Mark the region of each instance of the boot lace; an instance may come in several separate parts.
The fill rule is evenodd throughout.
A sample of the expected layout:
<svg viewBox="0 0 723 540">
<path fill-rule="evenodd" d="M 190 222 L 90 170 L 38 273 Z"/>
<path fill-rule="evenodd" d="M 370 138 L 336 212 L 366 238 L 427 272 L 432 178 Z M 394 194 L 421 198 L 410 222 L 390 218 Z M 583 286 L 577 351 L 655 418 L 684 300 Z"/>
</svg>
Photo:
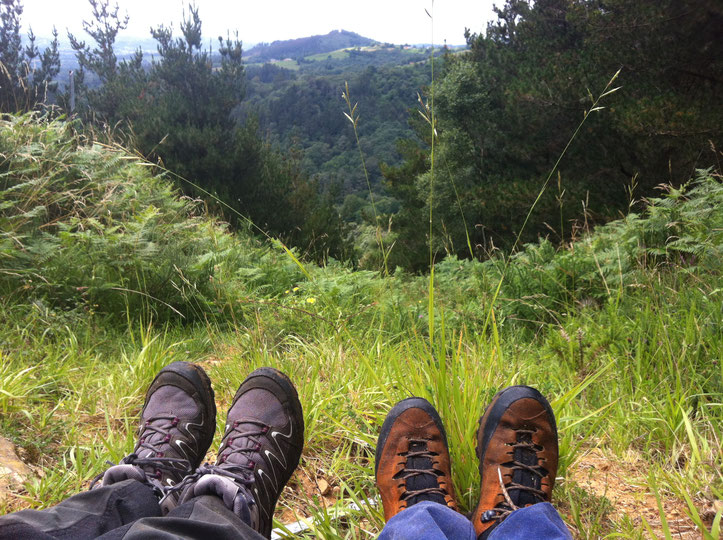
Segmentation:
<svg viewBox="0 0 723 540">
<path fill-rule="evenodd" d="M 511 513 L 519 508 L 512 500 L 508 492 L 512 489 L 529 492 L 540 502 L 545 502 L 545 492 L 530 485 L 521 484 L 511 479 L 507 484 L 504 483 L 502 475 L 501 468 L 498 467 L 497 471 L 500 488 L 500 493 L 505 497 L 505 502 L 501 503 L 494 508 L 486 511 L 482 514 L 481 519 L 482 523 L 494 520 L 502 521 Z M 519 461 L 514 458 L 516 449 L 528 450 L 537 453 L 543 449 L 532 442 L 532 435 L 536 430 L 518 429 L 514 431 L 518 434 L 516 443 L 506 443 L 513 448 L 512 452 L 513 458 L 512 462 L 505 464 L 512 471 L 511 477 L 515 470 L 522 470 L 534 475 L 541 479 L 547 474 L 542 465 L 528 465 Z"/>
<path fill-rule="evenodd" d="M 225 437 L 225 446 L 221 451 L 217 461 L 217 465 L 221 465 L 228 470 L 235 471 L 244 471 L 253 470 L 256 464 L 249 456 L 261 450 L 261 443 L 255 438 L 265 435 L 269 430 L 269 426 L 259 421 L 243 419 L 245 420 L 235 420 L 231 425 Z M 238 453 L 242 455 L 249 454 L 246 458 L 247 462 L 244 465 L 232 463 L 228 461 L 229 455 Z M 239 443 L 247 441 L 248 439 L 252 444 L 242 448 Z M 256 426 L 256 429 L 249 429 L 249 426 Z"/>
<path fill-rule="evenodd" d="M 149 485 L 158 493 L 163 494 L 171 488 L 162 483 L 163 472 L 183 477 L 192 472 L 191 464 L 187 459 L 178 457 L 167 457 L 161 446 L 169 444 L 171 439 L 171 430 L 177 426 L 180 420 L 177 416 L 160 415 L 149 418 L 144 425 L 139 443 L 134 453 L 122 458 L 118 464 L 126 464 L 135 466 L 142 469 Z M 95 477 L 91 483 L 90 490 L 103 478 L 105 471 Z M 151 451 L 147 456 L 138 457 L 142 450 Z M 108 465 L 113 466 L 117 464 L 107 460 Z M 161 437 L 153 437 L 154 434 L 161 435 Z"/>
<path fill-rule="evenodd" d="M 428 459 L 433 463 L 438 453 L 427 450 L 427 441 L 420 439 L 410 439 L 410 448 L 419 444 L 422 448 L 400 453 L 398 455 L 407 459 L 403 462 L 404 468 L 394 475 L 394 479 L 403 480 L 405 485 L 400 500 L 407 501 L 413 497 L 421 495 L 437 494 L 443 497 L 447 496 L 447 491 L 439 486 L 437 482 L 438 477 L 444 474 L 440 470 L 433 468 L 409 468 L 408 465 L 413 458 L 424 458 Z M 417 489 L 408 489 L 408 479 L 424 475 L 428 475 L 433 477 L 435 481 L 436 487 Z"/>
<path fill-rule="evenodd" d="M 261 444 L 253 438 L 266 434 L 270 427 L 260 422 L 252 420 L 235 420 L 226 435 L 225 447 L 221 450 L 216 464 L 204 463 L 191 474 L 186 475 L 181 482 L 167 490 L 168 494 L 181 491 L 187 486 L 195 482 L 203 475 L 213 474 L 227 477 L 242 485 L 249 486 L 255 482 L 254 472 L 255 461 L 247 457 L 246 463 L 242 464 L 233 463 L 227 460 L 231 453 L 250 454 L 257 452 L 261 449 Z M 247 448 L 240 448 L 233 444 L 249 439 L 255 443 Z M 249 424 L 255 425 L 259 428 L 249 430 L 245 428 Z"/>
</svg>

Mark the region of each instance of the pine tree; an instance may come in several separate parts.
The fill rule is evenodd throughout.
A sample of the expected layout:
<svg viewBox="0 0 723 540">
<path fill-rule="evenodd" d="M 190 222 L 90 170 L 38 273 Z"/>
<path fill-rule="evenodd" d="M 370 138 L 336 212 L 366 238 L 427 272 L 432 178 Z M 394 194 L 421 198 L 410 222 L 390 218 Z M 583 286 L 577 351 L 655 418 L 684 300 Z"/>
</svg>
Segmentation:
<svg viewBox="0 0 723 540">
<path fill-rule="evenodd" d="M 53 28 L 53 39 L 50 45 L 41 53 L 35 43 L 36 38 L 31 28 L 28 35 L 29 44 L 23 48 L 20 32 L 23 8 L 21 0 L 0 0 L 0 112 L 17 112 L 30 110 L 41 104 L 49 104 L 54 102 L 54 96 L 58 86 L 54 79 L 60 69 L 60 62 L 58 48 L 57 31 Z"/>
<path fill-rule="evenodd" d="M 142 66 L 142 52 L 138 51 L 128 60 L 118 62 L 114 49 L 115 42 L 119 32 L 127 28 L 129 15 L 121 16 L 119 4 L 112 5 L 110 0 L 89 0 L 92 15 L 91 20 L 83 20 L 83 29 L 93 42 L 87 43 L 68 31 L 68 37 L 80 68 L 75 74 L 75 84 L 79 111 L 87 118 L 91 117 L 114 124 L 122 114 L 121 109 L 123 102 L 135 95 L 144 78 L 144 72 Z M 118 81 L 122 71 L 124 81 Z"/>
</svg>

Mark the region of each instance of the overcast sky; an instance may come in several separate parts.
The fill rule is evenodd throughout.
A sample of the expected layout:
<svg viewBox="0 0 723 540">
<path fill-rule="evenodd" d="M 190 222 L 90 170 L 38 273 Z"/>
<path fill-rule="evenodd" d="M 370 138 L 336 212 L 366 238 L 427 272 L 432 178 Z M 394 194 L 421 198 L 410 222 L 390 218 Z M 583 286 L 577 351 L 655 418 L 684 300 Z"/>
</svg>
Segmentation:
<svg viewBox="0 0 723 540">
<path fill-rule="evenodd" d="M 204 38 L 209 39 L 230 30 L 238 30 L 240 38 L 246 45 L 327 33 L 335 29 L 345 29 L 382 42 L 403 43 L 431 43 L 433 32 L 435 44 L 443 44 L 445 39 L 449 45 L 463 44 L 465 26 L 476 32 L 482 32 L 492 15 L 492 0 L 410 0 L 252 0 L 197 0 L 203 25 Z M 24 12 L 22 19 L 24 32 L 31 25 L 36 35 L 48 35 L 54 24 L 64 37 L 67 29 L 79 35 L 82 31 L 82 19 L 90 17 L 90 8 L 87 0 L 23 0 Z M 129 28 L 120 35 L 148 38 L 150 26 L 173 22 L 176 30 L 187 1 L 175 0 L 118 0 L 122 12 L 130 15 Z M 434 22 L 425 14 L 425 9 L 434 15 Z"/>
</svg>

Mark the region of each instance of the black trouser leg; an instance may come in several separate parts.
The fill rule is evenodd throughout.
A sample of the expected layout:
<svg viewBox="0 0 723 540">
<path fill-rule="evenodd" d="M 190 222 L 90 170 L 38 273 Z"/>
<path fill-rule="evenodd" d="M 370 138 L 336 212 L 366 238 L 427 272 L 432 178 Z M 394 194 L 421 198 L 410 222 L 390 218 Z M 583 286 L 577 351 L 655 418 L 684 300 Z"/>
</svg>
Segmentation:
<svg viewBox="0 0 723 540">
<path fill-rule="evenodd" d="M 225 506 L 220 498 L 212 495 L 204 495 L 190 500 L 170 512 L 167 516 L 142 518 L 133 523 L 112 531 L 102 536 L 102 540 L 140 540 L 155 539 L 164 540 L 168 539 L 229 540 L 233 539 L 250 540 L 263 540 L 264 538 Z"/>
<path fill-rule="evenodd" d="M 0 517 L 0 540 L 11 539 L 65 539 L 80 540 L 88 538 L 95 538 L 107 532 L 145 517 L 160 516 L 161 512 L 158 501 L 151 488 L 135 480 L 127 480 L 75 495 L 55 506 L 44 510 L 25 510 Z"/>
<path fill-rule="evenodd" d="M 154 538 L 159 539 L 227 539 L 260 540 L 264 538 L 225 506 L 219 497 L 208 495 L 194 498 L 162 517 L 158 501 L 151 488 L 135 480 L 127 480 L 75 495 L 55 506 L 44 510 L 25 510 L 0 517 L 0 540 L 10 540 L 37 539 L 42 540 L 59 539 L 82 540 L 100 537 L 104 540 L 129 540 Z"/>
</svg>

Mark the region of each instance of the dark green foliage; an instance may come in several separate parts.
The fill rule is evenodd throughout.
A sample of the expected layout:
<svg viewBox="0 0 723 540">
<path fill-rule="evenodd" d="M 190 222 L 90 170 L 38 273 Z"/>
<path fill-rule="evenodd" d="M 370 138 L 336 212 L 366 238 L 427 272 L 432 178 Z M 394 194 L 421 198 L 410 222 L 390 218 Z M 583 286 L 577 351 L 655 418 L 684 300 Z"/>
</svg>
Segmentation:
<svg viewBox="0 0 723 540">
<path fill-rule="evenodd" d="M 41 53 L 35 43 L 35 36 L 31 28 L 28 35 L 28 44 L 23 48 L 20 33 L 20 22 L 23 9 L 20 0 L 1 0 L 0 5 L 0 112 L 18 112 L 31 110 L 40 104 L 54 102 L 57 84 L 54 80 L 60 70 L 60 64 L 58 48 L 57 31 L 53 28 L 53 39 L 48 47 Z"/>
<path fill-rule="evenodd" d="M 195 196 L 207 197 L 210 192 L 209 204 L 234 225 L 242 225 L 240 215 L 251 220 L 262 230 L 300 247 L 306 255 L 320 261 L 329 257 L 347 257 L 346 233 L 329 197 L 321 193 L 317 184 L 299 170 L 295 156 L 281 154 L 259 137 L 257 125 L 252 117 L 240 125 L 237 112 L 245 93 L 245 74 L 242 59 L 242 46 L 237 37 L 219 38 L 216 52 L 202 48 L 202 25 L 198 9 L 190 5 L 181 27 L 181 37 L 175 37 L 170 28 L 161 26 L 151 31 L 158 44 L 158 58 L 147 70 L 143 68 L 140 51 L 132 60 L 116 63 L 112 48 L 116 33 L 127 22 L 118 18 L 117 10 L 109 10 L 107 0 L 94 0 L 91 4 L 95 23 L 86 23 L 86 29 L 97 44 L 95 50 L 84 44 L 75 44 L 80 64 L 97 75 L 103 85 L 88 93 L 88 107 L 83 115 L 90 121 L 125 126 L 132 134 L 132 144 L 148 157 L 174 173 L 184 191 Z"/>
<path fill-rule="evenodd" d="M 306 265 L 307 275 L 275 245 L 260 245 L 243 235 L 234 235 L 201 214 L 197 204 L 176 194 L 165 179 L 151 175 L 152 166 L 117 148 L 88 143 L 74 134 L 71 125 L 24 116 L 0 123 L 0 245 L 0 295 L 6 305 L 34 302 L 41 309 L 59 310 L 162 319 L 181 317 L 186 321 L 243 316 L 261 297 L 285 308 L 270 315 L 269 324 L 306 331 L 306 320 L 297 310 L 311 310 L 332 322 L 345 313 L 357 324 L 368 324 L 377 316 L 425 331 L 427 278 L 398 271 L 386 279 L 373 272 L 354 272 L 334 261 L 324 268 Z M 617 304 L 644 286 L 652 271 L 664 274 L 672 267 L 679 276 L 719 278 L 723 262 L 723 182 L 710 171 L 700 171 L 694 183 L 652 200 L 643 214 L 632 214 L 583 236 L 568 248 L 556 248 L 547 240 L 525 246 L 509 260 L 495 312 L 499 324 L 511 324 L 524 329 L 561 321 L 574 310 Z M 506 260 L 499 256 L 483 262 L 449 257 L 435 267 L 435 294 L 447 328 L 482 329 Z M 287 199 L 291 208 L 306 204 L 303 195 L 299 200 Z"/>
<path fill-rule="evenodd" d="M 114 50 L 114 46 L 118 33 L 127 28 L 129 17 L 119 15 L 119 4 L 111 5 L 110 0 L 88 0 L 92 11 L 92 19 L 83 21 L 84 32 L 93 40 L 88 44 L 68 31 L 68 36 L 71 46 L 75 53 L 79 68 L 74 75 L 76 107 L 85 118 L 103 122 L 116 122 L 119 109 L 127 108 L 138 94 L 138 90 L 145 75 L 142 66 L 142 54 L 140 50 L 129 59 L 119 63 Z M 70 108 L 69 91 L 64 97 L 66 108 Z"/>
<path fill-rule="evenodd" d="M 233 250 L 234 241 L 222 228 L 199 214 L 196 202 L 178 197 L 168 181 L 150 174 L 150 166 L 120 149 L 88 143 L 74 135 L 72 126 L 59 122 L 49 122 L 25 116 L 0 123 L 0 239 L 0 288 L 5 302 L 41 302 L 65 310 L 81 309 L 119 316 L 129 313 L 134 317 L 149 315 L 154 318 L 184 317 L 187 321 L 212 314 L 225 299 L 215 288 L 213 276 Z"/>
<path fill-rule="evenodd" d="M 466 234 L 470 235 L 475 257 L 487 257 L 493 246 L 511 248 L 521 230 L 523 222 L 544 181 L 592 103 L 619 68 L 621 72 L 614 84 L 622 89 L 601 99 L 602 109 L 589 116 L 559 166 L 559 176 L 541 198 L 522 236 L 523 243 L 551 233 L 556 242 L 570 236 L 574 219 L 600 223 L 626 212 L 630 198 L 628 188 L 635 184 L 637 196 L 652 196 L 654 187 L 663 182 L 681 185 L 699 168 L 716 164 L 711 144 L 720 147 L 723 142 L 723 66 L 719 34 L 723 24 L 723 11 L 715 1 L 627 1 L 511 0 L 497 10 L 498 20 L 488 26 L 486 35 L 469 34 L 470 54 L 449 57 L 445 73 L 434 90 L 439 137 L 435 155 L 435 231 L 439 242 L 435 249 L 470 257 Z M 420 175 L 403 203 L 406 208 L 420 207 L 415 222 L 428 215 L 430 175 Z M 400 224 L 396 249 L 414 245 L 418 231 Z"/>
<path fill-rule="evenodd" d="M 303 74 L 320 76 L 331 75 L 343 75 L 348 76 L 372 68 L 396 67 L 423 64 L 431 57 L 432 48 L 406 48 L 402 46 L 376 46 L 363 49 L 347 49 L 335 52 L 326 56 L 318 55 L 297 60 L 299 72 Z M 443 55 L 443 50 L 437 50 L 434 55 L 439 56 Z"/>
<path fill-rule="evenodd" d="M 707 288 L 716 289 L 723 265 L 723 184 L 719 175 L 707 170 L 698 171 L 695 179 L 680 190 L 669 188 L 661 197 L 651 198 L 645 210 L 639 214 L 632 213 L 622 219 L 612 221 L 578 237 L 573 243 L 561 248 L 546 239 L 525 245 L 508 259 L 499 253 L 483 262 L 449 256 L 435 265 L 435 296 L 445 314 L 446 328 L 461 326 L 478 330 L 484 326 L 492 298 L 503 273 L 504 277 L 495 310 L 498 324 L 512 326 L 520 331 L 537 330 L 549 324 L 560 324 L 570 314 L 582 310 L 595 311 L 608 305 L 618 305 L 643 290 L 643 301 L 652 275 L 677 280 L 700 280 Z M 429 277 L 421 276 L 413 278 L 396 270 L 392 291 L 407 285 L 414 290 L 404 295 L 424 299 Z M 417 316 L 426 314 L 426 305 L 406 305 Z M 417 323 L 426 323 L 423 316 Z"/>
<path fill-rule="evenodd" d="M 275 140 L 284 147 L 297 149 L 302 155 L 302 167 L 309 173 L 318 174 L 324 185 L 339 183 L 343 194 L 364 194 L 368 189 L 351 125 L 343 113 L 345 104 L 341 96 L 348 81 L 352 100 L 359 103 L 358 110 L 361 118 L 358 124 L 359 135 L 373 189 L 380 192 L 380 163 L 395 164 L 399 162 L 395 140 L 413 136 L 413 132 L 406 126 L 410 108 L 414 106 L 418 92 L 428 79 L 428 65 L 369 67 L 360 72 L 347 72 L 343 75 L 307 75 L 301 74 L 282 80 L 280 68 L 264 67 L 269 84 L 264 81 L 258 67 L 250 70 L 249 97 L 242 105 L 242 115 L 257 115 L 262 128 L 270 131 Z"/>
<path fill-rule="evenodd" d="M 426 267 L 429 262 L 426 234 L 421 234 L 423 202 L 417 197 L 416 184 L 417 177 L 426 171 L 429 166 L 429 152 L 414 140 L 404 139 L 397 142 L 397 148 L 404 160 L 402 164 L 396 167 L 383 166 L 381 170 L 385 178 L 385 186 L 389 193 L 400 201 L 402 205 L 398 213 L 393 216 L 393 230 L 398 231 L 405 231 L 417 230 L 417 235 L 405 235 L 404 240 L 398 243 L 391 252 L 389 263 L 391 267 L 399 266 L 407 269 L 418 270 Z"/>
<path fill-rule="evenodd" d="M 84 31 L 93 39 L 94 46 L 89 45 L 77 38 L 73 34 L 67 33 L 72 48 L 76 51 L 76 55 L 81 71 L 89 71 L 93 73 L 100 79 L 101 83 L 106 83 L 114 79 L 117 74 L 118 61 L 114 49 L 114 45 L 118 32 L 126 29 L 129 19 L 127 15 L 123 18 L 119 14 L 119 5 L 112 6 L 109 0 L 89 0 L 92 11 L 92 20 L 83 22 Z"/>
<path fill-rule="evenodd" d="M 681 272 L 702 272 L 718 274 L 723 266 L 723 187 L 719 176 L 707 171 L 699 171 L 696 179 L 688 186 L 678 189 L 670 188 L 662 197 L 651 199 L 643 215 L 633 214 L 599 227 L 573 244 L 572 249 L 558 250 L 546 239 L 525 246 L 524 250 L 513 256 L 500 295 L 506 299 L 504 311 L 526 321 L 560 320 L 566 312 L 580 305 L 595 306 L 633 292 L 643 278 L 645 270 L 652 267 L 674 266 Z M 489 261 L 483 264 L 502 269 L 500 262 Z"/>
<path fill-rule="evenodd" d="M 247 66 L 246 69 L 247 76 L 251 85 L 260 83 L 267 84 L 279 84 L 291 80 L 297 79 L 296 73 L 292 70 L 288 69 L 270 63 L 266 63 L 260 66 Z"/>
<path fill-rule="evenodd" d="M 350 124 L 343 115 L 346 105 L 341 97 L 347 82 L 353 102 L 357 103 L 361 118 L 358 124 L 359 136 L 375 198 L 384 197 L 380 164 L 397 165 L 402 160 L 395 143 L 399 139 L 414 138 L 415 134 L 408 124 L 409 109 L 416 107 L 418 95 L 429 82 L 431 48 L 415 48 L 386 44 L 372 47 L 338 50 L 327 55 L 319 54 L 288 62 L 248 66 L 248 97 L 241 105 L 241 115 L 256 115 L 264 131 L 283 148 L 293 148 L 301 154 L 303 168 L 307 173 L 318 176 L 323 186 L 339 183 L 341 195 L 369 196 L 364 172 Z M 347 213 L 344 218 L 354 222 L 360 222 L 358 213 Z M 434 52 L 437 57 L 453 54 L 445 48 Z M 342 198 L 336 204 L 343 204 Z"/>
</svg>

